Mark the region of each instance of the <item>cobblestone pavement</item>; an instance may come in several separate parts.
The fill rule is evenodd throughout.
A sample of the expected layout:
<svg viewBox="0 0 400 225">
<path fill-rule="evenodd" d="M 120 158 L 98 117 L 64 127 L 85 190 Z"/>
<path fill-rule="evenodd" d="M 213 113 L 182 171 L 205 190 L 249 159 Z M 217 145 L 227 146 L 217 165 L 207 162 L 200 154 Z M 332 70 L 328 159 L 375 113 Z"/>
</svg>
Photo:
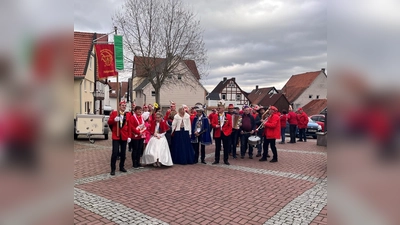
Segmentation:
<svg viewBox="0 0 400 225">
<path fill-rule="evenodd" d="M 327 147 L 316 146 L 316 140 L 312 139 L 302 143 L 277 145 L 278 149 L 278 163 L 259 162 L 257 156 L 250 160 L 247 154 L 244 159 L 230 159 L 231 166 L 222 164 L 214 165 L 210 163 L 214 161 L 214 145 L 206 147 L 206 159 L 207 165 L 202 164 L 188 165 L 175 165 L 171 167 L 156 168 L 149 166 L 139 169 L 133 169 L 129 151 L 125 163 L 128 173 L 121 173 L 117 171 L 115 176 L 110 176 L 111 140 L 101 140 L 101 135 L 93 145 L 85 138 L 74 141 L 75 160 L 74 217 L 74 224 L 214 224 L 309 224 L 318 225 L 327 224 Z M 238 146 L 237 152 L 241 151 Z"/>
</svg>

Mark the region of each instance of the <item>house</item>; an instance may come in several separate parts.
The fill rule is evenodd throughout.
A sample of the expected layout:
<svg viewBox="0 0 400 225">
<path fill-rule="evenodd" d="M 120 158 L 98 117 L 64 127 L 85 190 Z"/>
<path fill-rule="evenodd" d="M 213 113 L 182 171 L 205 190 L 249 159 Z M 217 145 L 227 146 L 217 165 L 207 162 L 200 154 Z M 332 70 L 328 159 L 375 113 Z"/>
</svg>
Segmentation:
<svg viewBox="0 0 400 225">
<path fill-rule="evenodd" d="M 213 89 L 213 91 L 208 94 L 206 98 L 207 102 L 207 105 L 211 107 L 216 107 L 218 102 L 221 100 L 225 100 L 225 105 L 227 106 L 232 103 L 235 107 L 240 107 L 240 108 L 244 105 L 249 105 L 250 102 L 246 92 L 243 91 L 236 82 L 234 77 L 228 80 L 225 76 L 222 81 L 220 81 L 218 85 Z"/>
<path fill-rule="evenodd" d="M 109 104 L 113 109 L 117 109 L 117 87 L 118 87 L 117 82 L 108 82 L 109 86 L 110 86 L 109 95 Z M 127 101 L 128 89 L 128 82 L 119 82 L 119 87 L 120 93 L 119 91 L 120 97 L 120 101 L 123 100 Z M 131 107 L 130 104 L 127 104 L 126 110 L 129 111 Z"/>
<path fill-rule="evenodd" d="M 321 114 L 325 112 L 327 109 L 327 99 L 314 99 L 307 104 L 302 107 L 304 112 L 309 116 L 317 114 Z"/>
<path fill-rule="evenodd" d="M 74 119 L 77 114 L 97 114 L 101 113 L 104 99 L 104 85 L 99 82 L 94 82 L 98 79 L 95 79 L 96 69 L 93 40 L 102 37 L 99 41 L 106 42 L 108 41 L 108 36 L 104 34 L 100 34 L 74 31 Z"/>
<path fill-rule="evenodd" d="M 276 107 L 281 111 L 284 109 L 288 110 L 289 104 L 289 102 L 285 96 L 281 93 L 274 87 L 259 88 L 258 84 L 257 86 L 256 84 L 256 88 L 251 91 L 248 95 L 249 100 L 252 105 L 258 105 L 267 107 L 271 106 L 275 106 Z"/>
<path fill-rule="evenodd" d="M 286 97 L 295 110 L 302 106 L 306 105 L 308 103 L 312 100 L 317 99 L 327 99 L 327 76 L 323 67 L 320 71 L 301 73 L 303 74 L 292 75 L 285 85 L 281 91 Z"/>
<path fill-rule="evenodd" d="M 170 100 L 176 103 L 178 107 L 183 104 L 190 106 L 193 106 L 197 103 L 205 104 L 205 96 L 209 93 L 200 82 L 200 76 L 196 64 L 193 60 L 180 60 L 178 64 L 171 76 L 167 77 L 160 90 L 160 102 L 157 102 L 164 112 L 170 105 Z M 142 57 L 134 56 L 134 68 L 132 72 L 132 100 L 135 100 L 136 105 L 153 104 L 155 103 L 155 91 L 151 83 L 145 68 L 145 60 L 153 60 L 147 57 Z M 162 58 L 154 58 L 154 67 L 162 65 L 166 60 Z"/>
</svg>

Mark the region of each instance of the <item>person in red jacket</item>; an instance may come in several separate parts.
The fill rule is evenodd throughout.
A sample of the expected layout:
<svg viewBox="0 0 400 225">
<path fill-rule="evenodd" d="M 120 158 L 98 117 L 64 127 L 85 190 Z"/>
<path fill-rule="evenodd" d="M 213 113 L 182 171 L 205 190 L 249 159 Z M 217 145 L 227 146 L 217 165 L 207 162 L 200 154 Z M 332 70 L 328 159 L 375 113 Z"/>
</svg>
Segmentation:
<svg viewBox="0 0 400 225">
<path fill-rule="evenodd" d="M 171 112 L 171 111 L 175 111 L 176 113 L 176 103 L 172 101 L 170 101 L 170 109 L 168 109 L 165 115 L 164 120 L 167 121 L 169 120 L 169 116 Z"/>
<path fill-rule="evenodd" d="M 283 110 L 281 115 L 280 118 L 281 134 L 281 142 L 278 143 L 280 144 L 285 144 L 285 132 L 287 124 L 287 111 L 285 110 Z"/>
<path fill-rule="evenodd" d="M 221 142 L 222 142 L 224 150 L 224 154 L 223 155 L 224 159 L 224 163 L 227 165 L 231 165 L 228 161 L 229 154 L 230 150 L 230 140 L 231 140 L 230 136 L 232 132 L 232 116 L 224 112 L 225 110 L 225 103 L 221 101 L 221 102 L 218 103 L 218 109 L 217 107 L 218 114 L 212 118 L 211 125 L 212 126 L 214 130 L 213 137 L 215 141 L 215 161 L 211 164 L 218 164 L 220 159 Z"/>
<path fill-rule="evenodd" d="M 291 106 L 289 106 L 289 113 L 287 115 L 287 119 L 289 124 L 290 134 L 290 141 L 287 143 L 296 143 L 296 131 L 298 122 L 297 119 L 297 115 L 293 110 Z"/>
<path fill-rule="evenodd" d="M 270 144 L 273 155 L 273 159 L 269 162 L 277 162 L 278 158 L 276 146 L 276 139 L 280 139 L 280 114 L 275 106 L 271 106 L 269 109 L 270 115 L 266 120 L 264 124 L 265 129 L 264 130 L 264 135 L 266 139 L 265 140 L 263 146 L 263 155 L 261 159 L 258 161 L 267 161 L 268 149 L 268 147 Z"/>
<path fill-rule="evenodd" d="M 300 108 L 298 110 L 298 114 L 297 116 L 298 120 L 299 136 L 299 140 L 296 141 L 300 142 L 306 142 L 306 130 L 308 123 L 308 119 L 309 121 L 307 114 L 302 110 L 304 109 Z"/>
<path fill-rule="evenodd" d="M 133 166 L 136 169 L 140 167 L 141 167 L 140 162 L 140 158 L 142 154 L 145 136 L 144 133 L 146 130 L 145 122 L 143 118 L 142 117 L 142 109 L 140 106 L 136 106 L 134 110 L 134 114 L 131 116 L 130 120 L 131 128 L 130 137 L 132 140 L 132 155 L 131 155 Z"/>
<path fill-rule="evenodd" d="M 132 140 L 129 136 L 131 128 L 130 123 L 130 112 L 125 112 L 126 106 L 126 101 L 121 101 L 119 105 L 119 111 L 113 111 L 110 115 L 108 122 L 109 125 L 112 129 L 112 144 L 111 167 L 111 171 L 110 175 L 115 175 L 117 157 L 119 156 L 120 158 L 119 168 L 121 172 L 127 172 L 124 167 L 124 163 L 126 158 L 126 145 Z M 117 129 L 119 126 L 118 135 L 117 134 Z"/>
</svg>

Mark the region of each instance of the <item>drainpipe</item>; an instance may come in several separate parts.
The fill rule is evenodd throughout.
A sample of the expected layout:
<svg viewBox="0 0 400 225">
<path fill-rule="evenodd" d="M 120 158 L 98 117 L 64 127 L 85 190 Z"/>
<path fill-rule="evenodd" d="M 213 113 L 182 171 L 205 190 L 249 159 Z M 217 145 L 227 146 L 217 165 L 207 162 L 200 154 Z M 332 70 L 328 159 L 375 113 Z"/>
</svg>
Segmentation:
<svg viewBox="0 0 400 225">
<path fill-rule="evenodd" d="M 142 90 L 142 94 L 144 95 L 144 104 L 146 104 L 146 96 Z"/>
<path fill-rule="evenodd" d="M 79 114 L 82 114 L 82 84 L 84 80 L 85 79 L 82 79 L 80 85 L 80 94 L 79 92 L 80 96 L 80 100 L 79 98 L 80 105 L 80 109 Z"/>
</svg>

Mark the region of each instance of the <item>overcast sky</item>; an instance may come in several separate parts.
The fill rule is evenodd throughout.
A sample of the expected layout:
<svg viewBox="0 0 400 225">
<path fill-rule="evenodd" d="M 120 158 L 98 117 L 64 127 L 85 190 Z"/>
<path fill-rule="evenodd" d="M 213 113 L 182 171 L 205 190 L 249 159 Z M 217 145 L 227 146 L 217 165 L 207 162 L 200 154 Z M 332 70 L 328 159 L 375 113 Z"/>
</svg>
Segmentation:
<svg viewBox="0 0 400 225">
<path fill-rule="evenodd" d="M 204 41 L 207 49 L 209 68 L 208 75 L 202 82 L 209 92 L 225 77 L 230 78 L 235 76 L 237 84 L 245 91 L 250 92 L 257 85 L 264 87 L 274 86 L 280 90 L 287 81 L 291 75 L 312 71 L 316 71 L 327 67 L 327 1 L 319 0 L 187 0 L 190 9 L 196 13 L 204 31 Z M 124 0 L 105 0 L 101 1 L 89 0 L 75 0 L 74 19 L 74 30 L 101 33 L 111 32 L 113 28 L 111 17 L 118 8 L 123 4 Z"/>
</svg>

